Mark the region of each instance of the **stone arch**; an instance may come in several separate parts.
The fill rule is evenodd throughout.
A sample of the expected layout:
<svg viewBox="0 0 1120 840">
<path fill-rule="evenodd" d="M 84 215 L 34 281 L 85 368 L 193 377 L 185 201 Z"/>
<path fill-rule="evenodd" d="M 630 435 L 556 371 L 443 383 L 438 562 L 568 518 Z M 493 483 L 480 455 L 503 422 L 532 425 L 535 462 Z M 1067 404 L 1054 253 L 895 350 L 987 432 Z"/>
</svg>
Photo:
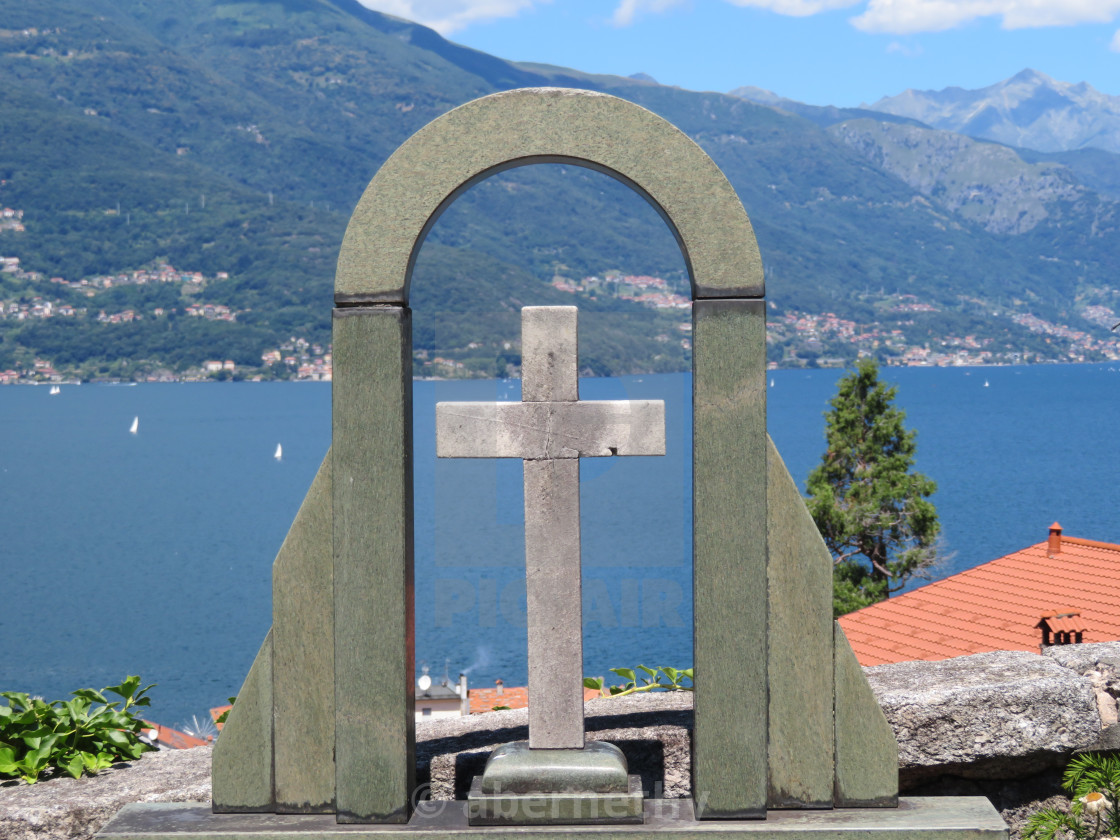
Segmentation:
<svg viewBox="0 0 1120 840">
<path fill-rule="evenodd" d="M 500 171 L 536 163 L 568 163 L 599 171 L 625 183 L 645 198 L 668 224 L 683 252 L 695 299 L 761 297 L 764 292 L 762 263 L 753 229 L 738 197 L 722 172 L 698 145 L 666 120 L 624 99 L 584 90 L 544 88 L 515 90 L 478 99 L 444 114 L 413 135 L 389 158 L 367 186 L 351 218 L 342 243 L 336 276 L 336 304 L 407 304 L 413 265 L 424 238 L 446 207 L 471 186 Z"/>
<path fill-rule="evenodd" d="M 407 822 L 415 796 L 412 516 L 411 316 L 407 289 L 416 252 L 437 217 L 465 188 L 499 170 L 537 162 L 569 162 L 604 172 L 632 186 L 662 214 L 682 247 L 693 288 L 693 542 L 695 713 L 692 743 L 692 789 L 702 818 L 763 818 L 767 809 L 891 805 L 897 802 L 897 744 L 842 633 L 831 619 L 832 561 L 795 486 L 767 435 L 765 309 L 762 265 L 748 217 L 728 181 L 701 148 L 666 121 L 625 100 L 586 91 L 544 88 L 497 93 L 448 112 L 406 141 L 370 182 L 351 218 L 340 253 L 335 287 L 332 445 L 274 563 L 273 622 L 214 751 L 213 809 L 226 812 L 334 813 L 339 823 Z"/>
</svg>

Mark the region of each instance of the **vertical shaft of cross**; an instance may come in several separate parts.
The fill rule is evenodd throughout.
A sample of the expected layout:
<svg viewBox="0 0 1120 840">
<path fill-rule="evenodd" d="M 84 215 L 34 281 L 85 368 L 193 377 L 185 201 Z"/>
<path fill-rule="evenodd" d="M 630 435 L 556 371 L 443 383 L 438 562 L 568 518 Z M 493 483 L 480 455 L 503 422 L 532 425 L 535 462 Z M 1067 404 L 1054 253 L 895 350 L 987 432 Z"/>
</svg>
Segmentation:
<svg viewBox="0 0 1120 840">
<path fill-rule="evenodd" d="M 583 748 L 584 740 L 582 672 L 582 607 L 581 588 L 579 458 L 524 460 L 524 500 L 526 527 L 526 589 L 529 650 L 551 650 L 550 657 L 529 657 L 529 748 Z M 522 311 L 522 402 L 578 402 L 578 366 L 577 309 L 528 307 Z"/>
<path fill-rule="evenodd" d="M 522 311 L 522 401 L 518 403 L 441 402 L 436 405 L 436 444 L 438 457 L 469 458 L 515 457 L 524 460 L 525 549 L 529 658 L 529 745 L 531 749 L 579 749 L 584 747 L 583 718 L 579 458 L 665 454 L 664 403 L 649 400 L 579 401 L 576 307 L 525 307 Z"/>
</svg>

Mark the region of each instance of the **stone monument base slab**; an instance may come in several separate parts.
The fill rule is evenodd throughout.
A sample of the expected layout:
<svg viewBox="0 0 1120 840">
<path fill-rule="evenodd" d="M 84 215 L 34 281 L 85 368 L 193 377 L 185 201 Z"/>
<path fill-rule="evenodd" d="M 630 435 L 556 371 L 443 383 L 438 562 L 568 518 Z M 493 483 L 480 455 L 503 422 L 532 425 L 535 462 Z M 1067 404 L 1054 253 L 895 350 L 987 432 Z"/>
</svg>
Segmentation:
<svg viewBox="0 0 1120 840">
<path fill-rule="evenodd" d="M 483 777 L 475 777 L 468 798 L 468 821 L 471 826 L 540 826 L 605 825 L 631 823 L 641 823 L 643 819 L 643 794 L 640 776 L 633 775 L 628 777 L 628 790 L 624 792 L 601 792 L 586 790 L 550 792 L 504 793 L 484 793 L 483 788 Z"/>
<path fill-rule="evenodd" d="M 520 838 L 543 840 L 560 836 L 565 840 L 629 840 L 657 836 L 712 840 L 975 840 L 1007 840 L 1008 828 L 990 802 L 984 797 L 902 797 L 897 808 L 770 811 L 765 821 L 697 821 L 691 800 L 646 799 L 644 803 L 645 824 L 628 825 L 473 827 L 468 824 L 466 802 L 421 802 L 408 825 L 361 825 L 336 823 L 334 815 L 213 814 L 208 803 L 135 803 L 127 806 L 96 836 L 101 840 L 282 840 L 440 840 L 451 836 L 463 840 L 485 840 L 499 835 L 516 834 Z"/>
</svg>

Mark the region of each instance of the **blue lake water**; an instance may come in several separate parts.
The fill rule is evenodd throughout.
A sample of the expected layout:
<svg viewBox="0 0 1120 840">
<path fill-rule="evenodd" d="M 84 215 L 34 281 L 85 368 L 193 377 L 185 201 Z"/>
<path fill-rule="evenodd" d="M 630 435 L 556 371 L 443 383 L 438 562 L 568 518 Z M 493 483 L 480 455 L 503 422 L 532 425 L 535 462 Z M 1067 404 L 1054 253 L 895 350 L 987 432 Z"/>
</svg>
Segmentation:
<svg viewBox="0 0 1120 840">
<path fill-rule="evenodd" d="M 330 385 L 226 383 L 64 387 L 58 397 L 34 387 L 0 387 L 0 689 L 24 690 L 57 700 L 78 687 L 107 685 L 132 672 L 156 684 L 151 717 L 173 726 L 235 694 L 270 623 L 270 565 L 330 440 Z M 936 481 L 947 560 L 936 574 L 941 577 L 1042 540 L 1056 518 L 1070 535 L 1120 542 L 1115 472 L 1120 461 L 1120 372 L 1103 365 L 962 369 L 886 369 L 883 376 L 899 386 L 898 400 L 918 434 L 918 467 Z M 519 382 L 416 382 L 417 656 L 438 677 L 468 669 L 471 685 L 523 684 L 526 678 L 520 462 L 434 459 L 434 401 L 462 399 L 519 399 Z M 663 458 L 587 459 L 581 466 L 585 596 L 585 673 L 636 663 L 682 665 L 691 663 L 689 376 L 681 375 L 580 380 L 583 398 L 659 398 L 667 400 L 668 455 Z M 800 485 L 823 451 L 823 417 L 839 371 L 776 371 L 768 390 L 770 433 Z M 283 461 L 272 458 L 277 443 L 283 444 Z M 134 416 L 139 418 L 138 434 L 127 432 Z"/>
</svg>

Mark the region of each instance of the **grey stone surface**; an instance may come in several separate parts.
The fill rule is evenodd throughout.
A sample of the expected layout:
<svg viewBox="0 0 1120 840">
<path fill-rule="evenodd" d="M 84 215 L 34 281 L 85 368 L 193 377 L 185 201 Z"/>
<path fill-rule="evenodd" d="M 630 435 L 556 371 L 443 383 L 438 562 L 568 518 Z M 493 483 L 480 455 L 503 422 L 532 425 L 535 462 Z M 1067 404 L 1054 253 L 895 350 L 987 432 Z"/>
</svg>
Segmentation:
<svg viewBox="0 0 1120 840">
<path fill-rule="evenodd" d="M 1120 696 L 1120 642 L 1107 642 L 1103 643 L 1051 646 L 1042 651 L 1043 655 L 1089 679 L 1094 691 L 1098 710 L 1105 730 L 1098 741 L 1092 745 L 1091 749 L 1120 749 L 1120 711 L 1117 700 Z"/>
<path fill-rule="evenodd" d="M 873 667 L 866 671 L 877 697 L 898 738 L 904 787 L 934 776 L 949 774 L 983 778 L 1013 778 L 1062 764 L 1074 748 L 1094 742 L 1102 727 L 1091 682 L 1049 658 L 1025 652 L 994 652 L 935 662 L 911 662 Z"/>
<path fill-rule="evenodd" d="M 833 631 L 831 613 L 832 558 L 772 441 L 768 442 L 769 640 L 769 743 L 768 808 L 803 807 L 828 807 L 832 804 L 835 755 L 833 700 Z"/>
<path fill-rule="evenodd" d="M 272 633 L 270 629 L 264 640 L 246 678 L 237 695 L 238 701 L 231 710 L 220 738 L 214 747 L 213 770 L 213 798 L 215 811 L 260 812 L 273 808 L 272 667 Z"/>
<path fill-rule="evenodd" d="M 578 400 L 578 308 L 574 306 L 556 307 L 523 307 L 521 315 L 522 327 L 521 343 L 522 347 L 522 400 L 526 402 L 573 402 Z"/>
<path fill-rule="evenodd" d="M 529 693 L 534 699 L 529 708 L 529 745 L 535 749 L 584 747 L 582 669 L 582 612 L 580 558 L 579 460 L 547 460 L 524 462 L 524 496 L 526 564 L 526 595 Z"/>
<path fill-rule="evenodd" d="M 138 802 L 205 802 L 209 800 L 211 788 L 211 748 L 207 746 L 189 750 L 170 750 L 147 753 L 138 761 L 115 766 L 95 776 L 74 780 L 68 776 L 44 780 L 34 785 L 10 784 L 0 786 L 0 838 L 7 840 L 89 840 L 126 804 Z"/>
<path fill-rule="evenodd" d="M 335 311 L 333 326 L 334 377 L 332 391 L 332 460 L 335 639 L 335 758 L 337 815 L 342 822 L 406 822 L 414 783 L 414 650 L 411 377 L 411 313 L 404 307 L 362 307 Z"/>
<path fill-rule="evenodd" d="M 1075 644 L 1046 647 L 1042 652 L 1043 656 L 1056 662 L 1064 667 L 1086 675 L 1097 670 L 1113 677 L 1120 673 L 1120 641 L 1087 644 Z"/>
<path fill-rule="evenodd" d="M 614 401 L 546 402 L 442 402 L 437 404 L 437 456 L 475 458 L 509 457 L 530 460 L 665 454 L 664 405 L 662 401 Z"/>
<path fill-rule="evenodd" d="M 768 711 L 767 458 L 765 366 L 765 314 L 763 301 L 704 300 L 693 305 L 693 491 L 694 657 L 697 715 L 693 744 L 693 788 L 706 802 L 705 816 L 716 818 L 761 817 L 767 803 L 767 751 Z"/>
<path fill-rule="evenodd" d="M 981 797 L 915 797 L 903 801 L 896 809 L 774 811 L 767 820 L 697 822 L 690 802 L 645 801 L 644 825 L 518 827 L 517 837 L 542 838 L 559 835 L 570 840 L 614 840 L 655 836 L 675 836 L 687 840 L 704 837 L 714 840 L 753 837 L 763 840 L 814 840 L 835 840 L 839 837 L 854 836 L 868 840 L 1007 840 L 1007 828 L 991 804 Z M 155 840 L 159 838 L 240 837 L 275 838 L 299 836 L 303 840 L 338 837 L 362 840 L 406 835 L 414 840 L 435 840 L 453 836 L 468 840 L 482 840 L 498 833 L 492 829 L 468 827 L 465 802 L 420 810 L 409 827 L 385 825 L 356 827 L 334 825 L 326 815 L 213 815 L 198 807 L 158 803 L 131 806 L 106 829 L 104 840 Z"/>
<path fill-rule="evenodd" d="M 300 813 L 334 811 L 334 641 L 331 452 L 327 452 L 273 565 L 273 680 L 274 798 L 278 811 Z"/>
<path fill-rule="evenodd" d="M 436 444 L 438 457 L 512 457 L 524 459 L 524 497 L 529 665 L 530 721 L 529 746 L 534 749 L 581 749 L 584 745 L 583 720 L 579 457 L 586 455 L 662 455 L 665 450 L 664 405 L 661 401 L 580 402 L 578 394 L 578 313 L 575 307 L 525 307 L 522 311 L 523 402 L 517 403 L 437 403 Z"/>
<path fill-rule="evenodd" d="M 635 187 L 663 216 L 680 243 L 690 270 L 695 298 L 761 296 L 764 289 L 762 264 L 753 230 L 734 190 L 706 152 L 670 123 L 635 104 L 607 95 L 583 90 L 547 88 L 506 91 L 479 99 L 444 114 L 413 135 L 386 161 L 365 190 L 348 225 L 339 256 L 335 287 L 336 301 L 407 303 L 414 253 L 441 212 L 454 197 L 488 175 L 511 167 L 543 162 L 565 162 L 596 169 Z"/>
<path fill-rule="evenodd" d="M 834 803 L 836 807 L 895 807 L 898 801 L 899 781 L 898 769 L 899 748 L 894 735 L 839 624 L 834 622 L 835 651 L 834 656 L 835 691 L 835 782 Z"/>
</svg>

